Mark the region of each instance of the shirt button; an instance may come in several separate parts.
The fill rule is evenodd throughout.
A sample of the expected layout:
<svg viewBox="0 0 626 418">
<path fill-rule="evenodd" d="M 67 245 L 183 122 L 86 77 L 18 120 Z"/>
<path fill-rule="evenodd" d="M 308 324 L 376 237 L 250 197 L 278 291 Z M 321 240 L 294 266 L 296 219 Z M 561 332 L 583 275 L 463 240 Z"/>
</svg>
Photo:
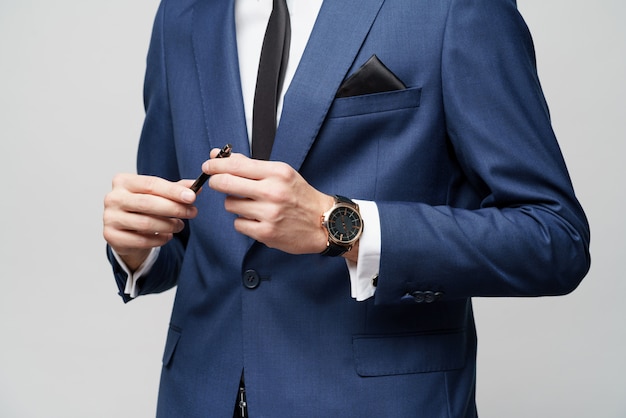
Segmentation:
<svg viewBox="0 0 626 418">
<path fill-rule="evenodd" d="M 255 270 L 248 270 L 244 273 L 243 278 L 243 286 L 249 289 L 256 289 L 260 284 L 260 278 L 258 274 Z"/>
</svg>

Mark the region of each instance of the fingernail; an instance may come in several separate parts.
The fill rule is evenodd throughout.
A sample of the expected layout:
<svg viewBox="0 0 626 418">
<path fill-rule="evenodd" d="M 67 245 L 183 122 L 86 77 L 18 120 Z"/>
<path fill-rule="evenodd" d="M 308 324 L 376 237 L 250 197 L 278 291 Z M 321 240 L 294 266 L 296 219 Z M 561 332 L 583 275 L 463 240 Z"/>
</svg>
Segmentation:
<svg viewBox="0 0 626 418">
<path fill-rule="evenodd" d="M 181 194 L 181 198 L 184 202 L 189 203 L 190 203 L 194 201 L 196 196 L 194 192 L 192 190 L 186 189 L 188 190 L 184 190 Z"/>
</svg>

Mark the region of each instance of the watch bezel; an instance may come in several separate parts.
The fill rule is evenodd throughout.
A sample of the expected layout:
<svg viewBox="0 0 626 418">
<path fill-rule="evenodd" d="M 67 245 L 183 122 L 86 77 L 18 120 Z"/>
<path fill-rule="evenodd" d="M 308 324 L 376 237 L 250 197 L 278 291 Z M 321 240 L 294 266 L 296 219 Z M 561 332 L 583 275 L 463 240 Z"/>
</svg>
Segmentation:
<svg viewBox="0 0 626 418">
<path fill-rule="evenodd" d="M 357 204 L 351 200 L 342 196 L 335 196 L 335 204 L 326 212 L 322 215 L 322 226 L 326 229 L 328 238 L 327 248 L 322 254 L 330 255 L 330 253 L 340 255 L 350 250 L 353 246 L 361 237 L 363 230 L 364 224 Z M 355 236 L 348 240 L 343 241 L 339 238 L 333 235 L 333 230 L 330 226 L 330 220 L 340 209 L 347 209 L 353 212 L 353 213 L 358 219 L 360 226 Z M 345 251 L 338 251 L 341 247 Z"/>
<path fill-rule="evenodd" d="M 340 202 L 335 204 L 325 217 L 324 224 L 328 232 L 329 239 L 337 245 L 348 246 L 352 246 L 361 236 L 363 228 L 363 223 L 358 207 L 346 203 Z M 341 216 L 341 210 L 350 211 L 347 215 L 351 218 L 356 217 L 358 220 L 358 230 L 352 238 L 346 240 L 341 237 L 332 225 L 333 221 L 337 216 Z"/>
</svg>

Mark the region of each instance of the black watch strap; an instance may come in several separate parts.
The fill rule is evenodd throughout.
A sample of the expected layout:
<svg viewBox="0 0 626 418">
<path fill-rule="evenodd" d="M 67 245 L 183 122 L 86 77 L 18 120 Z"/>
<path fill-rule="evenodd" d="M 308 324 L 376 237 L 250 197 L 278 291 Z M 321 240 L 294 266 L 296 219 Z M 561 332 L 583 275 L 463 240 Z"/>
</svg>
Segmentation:
<svg viewBox="0 0 626 418">
<path fill-rule="evenodd" d="M 337 203 L 344 203 L 354 207 L 356 204 L 350 199 L 344 196 L 338 195 L 336 195 L 334 196 Z"/>
<path fill-rule="evenodd" d="M 329 241 L 326 248 L 321 254 L 326 256 L 335 257 L 340 256 L 347 252 L 348 248 L 341 246 Z"/>
</svg>

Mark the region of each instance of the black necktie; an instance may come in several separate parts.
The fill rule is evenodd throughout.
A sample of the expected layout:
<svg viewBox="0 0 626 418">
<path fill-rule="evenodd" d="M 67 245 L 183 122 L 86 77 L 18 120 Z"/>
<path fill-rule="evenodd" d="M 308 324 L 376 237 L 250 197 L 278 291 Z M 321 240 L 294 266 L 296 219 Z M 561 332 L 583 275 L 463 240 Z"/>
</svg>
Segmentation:
<svg viewBox="0 0 626 418">
<path fill-rule="evenodd" d="M 267 160 L 269 159 L 276 132 L 278 99 L 281 91 L 288 59 L 290 43 L 290 20 L 286 0 L 274 0 L 272 10 L 266 31 L 262 47 L 255 92 L 253 112 L 252 143 L 252 158 Z"/>
</svg>

